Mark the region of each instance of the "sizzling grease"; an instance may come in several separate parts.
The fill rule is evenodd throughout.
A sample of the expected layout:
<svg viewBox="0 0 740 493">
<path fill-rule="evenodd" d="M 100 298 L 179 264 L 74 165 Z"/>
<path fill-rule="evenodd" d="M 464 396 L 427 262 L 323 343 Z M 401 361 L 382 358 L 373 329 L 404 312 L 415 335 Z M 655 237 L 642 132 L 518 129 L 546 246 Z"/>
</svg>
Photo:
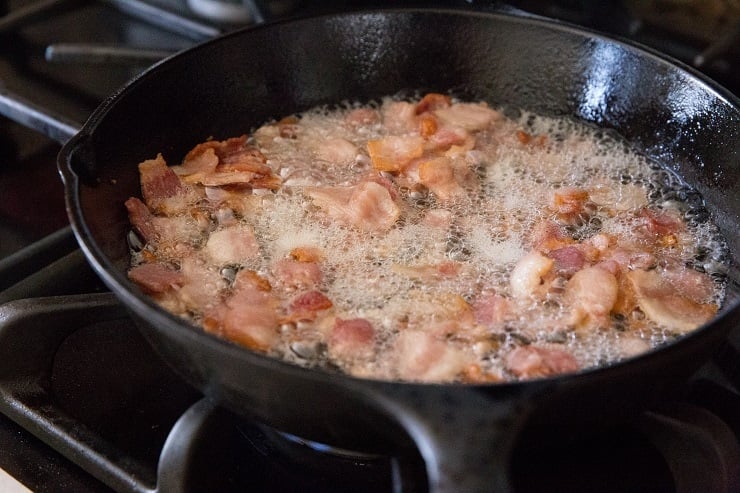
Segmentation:
<svg viewBox="0 0 740 493">
<path fill-rule="evenodd" d="M 179 275 L 161 290 L 132 275 L 162 306 L 218 335 L 300 365 L 329 368 L 366 378 L 430 381 L 490 382 L 547 376 L 611 363 L 667 343 L 709 319 L 722 302 L 724 243 L 710 221 L 699 196 L 668 171 L 631 150 L 622 140 L 601 130 L 526 113 L 514 121 L 482 104 L 460 103 L 435 94 L 429 105 L 388 98 L 374 105 L 346 104 L 339 108 L 321 108 L 256 129 L 245 143 L 258 150 L 277 185 L 263 186 L 265 172 L 249 171 L 257 177 L 215 186 L 186 163 L 173 167 L 187 192 L 185 202 L 163 213 L 147 201 L 159 233 L 133 254 L 132 268 L 155 263 Z"/>
</svg>

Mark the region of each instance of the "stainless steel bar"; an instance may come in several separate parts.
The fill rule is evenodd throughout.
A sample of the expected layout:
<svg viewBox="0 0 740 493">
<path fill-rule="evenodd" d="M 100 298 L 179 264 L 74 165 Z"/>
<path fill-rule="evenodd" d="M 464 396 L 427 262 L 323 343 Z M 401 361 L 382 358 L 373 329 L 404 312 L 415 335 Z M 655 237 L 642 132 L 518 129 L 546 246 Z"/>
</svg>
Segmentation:
<svg viewBox="0 0 740 493">
<path fill-rule="evenodd" d="M 40 0 L 14 9 L 4 16 L 0 18 L 0 33 L 12 30 L 41 19 L 47 18 L 52 13 L 61 11 L 65 9 L 70 9 L 82 4 L 90 0 Z"/>
<path fill-rule="evenodd" d="M 222 29 L 187 18 L 172 12 L 139 0 L 102 0 L 122 12 L 137 18 L 147 23 L 161 27 L 171 32 L 176 33 L 197 41 L 212 38 L 222 34 Z"/>
<path fill-rule="evenodd" d="M 698 68 L 702 68 L 710 63 L 716 58 L 737 47 L 738 40 L 740 40 L 740 21 L 737 21 L 731 28 L 710 45 L 702 52 L 696 55 L 693 60 L 693 65 Z"/>
<path fill-rule="evenodd" d="M 259 0 L 243 0 L 243 5 L 245 5 L 251 14 L 253 22 L 257 24 L 261 24 L 267 21 L 268 14 L 268 9 L 264 7 L 263 2 Z"/>
<path fill-rule="evenodd" d="M 40 132 L 58 142 L 64 144 L 78 132 L 82 125 L 35 104 L 5 88 L 0 85 L 0 114 L 22 125 Z"/>
<path fill-rule="evenodd" d="M 59 63 L 82 63 L 116 65 L 149 65 L 161 60 L 173 54 L 173 51 L 148 49 L 142 48 L 112 46 L 87 43 L 56 43 L 48 46 L 45 51 L 45 59 L 50 62 Z"/>
<path fill-rule="evenodd" d="M 3 299 L 3 291 L 18 282 L 77 248 L 77 243 L 70 226 L 66 226 L 62 229 L 45 237 L 0 261 L 0 300 Z"/>
</svg>

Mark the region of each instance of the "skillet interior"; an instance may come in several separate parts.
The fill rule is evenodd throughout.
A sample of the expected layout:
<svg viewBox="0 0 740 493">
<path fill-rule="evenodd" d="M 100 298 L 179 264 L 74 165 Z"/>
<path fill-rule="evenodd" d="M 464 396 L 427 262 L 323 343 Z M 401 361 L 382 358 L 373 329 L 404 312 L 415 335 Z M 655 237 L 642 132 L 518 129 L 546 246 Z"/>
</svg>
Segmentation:
<svg viewBox="0 0 740 493">
<path fill-rule="evenodd" d="M 337 396 L 347 389 L 364 387 L 365 382 L 292 368 L 217 341 L 161 312 L 125 279 L 125 270 L 129 261 L 125 237 L 129 228 L 123 201 L 139 193 L 136 163 L 162 152 L 169 163 L 177 163 L 193 145 L 210 137 L 220 139 L 244 133 L 268 120 L 320 105 L 349 100 L 366 101 L 403 90 L 451 92 L 462 97 L 553 116 L 569 116 L 614 130 L 680 174 L 706 198 L 707 207 L 729 241 L 733 258 L 732 283 L 722 320 L 685 343 L 593 375 L 555 380 L 543 384 L 490 386 L 500 396 L 520 395 L 551 384 L 574 389 L 563 402 L 577 395 L 586 402 L 607 377 L 613 384 L 614 397 L 600 397 L 603 407 L 631 392 L 638 407 L 658 396 L 663 380 L 691 371 L 719 340 L 738 312 L 737 260 L 740 249 L 740 166 L 738 162 L 740 112 L 737 99 L 651 54 L 585 32 L 534 19 L 444 11 L 388 11 L 324 17 L 283 23 L 239 32 L 203 45 L 157 65 L 104 104 L 60 154 L 60 168 L 71 167 L 81 180 L 79 186 L 67 175 L 68 207 L 77 236 L 97 271 L 142 322 L 147 336 L 171 364 L 199 388 L 244 414 L 254 414 L 289 430 L 297 426 L 311 438 L 327 439 L 320 423 L 298 416 L 309 402 L 319 420 L 347 422 L 348 437 L 363 424 L 364 401 L 337 403 Z M 449 392 L 449 386 L 416 386 L 423 392 Z M 639 384 L 633 376 L 652 372 L 651 386 Z M 393 393 L 398 386 L 380 383 L 377 388 Z M 373 417 L 366 418 L 374 428 L 384 428 Z"/>
</svg>

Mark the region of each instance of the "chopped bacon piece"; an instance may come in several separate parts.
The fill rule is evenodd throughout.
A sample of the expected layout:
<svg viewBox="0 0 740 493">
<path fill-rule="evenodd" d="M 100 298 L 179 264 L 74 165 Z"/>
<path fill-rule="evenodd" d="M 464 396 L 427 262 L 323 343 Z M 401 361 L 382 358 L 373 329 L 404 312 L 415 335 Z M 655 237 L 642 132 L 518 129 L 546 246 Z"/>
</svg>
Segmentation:
<svg viewBox="0 0 740 493">
<path fill-rule="evenodd" d="M 276 280 L 282 285 L 291 289 L 308 288 L 313 287 L 319 284 L 323 277 L 319 263 L 307 261 L 302 262 L 289 258 L 277 260 L 271 269 Z"/>
<path fill-rule="evenodd" d="M 403 133 L 410 132 L 416 129 L 417 125 L 416 116 L 416 105 L 405 101 L 397 101 L 383 106 L 382 120 L 385 127 L 392 133 Z"/>
<path fill-rule="evenodd" d="M 595 248 L 598 252 L 604 252 L 610 247 L 614 244 L 614 237 L 610 235 L 604 233 L 600 233 L 591 237 L 583 242 L 586 243 L 591 247 Z"/>
<path fill-rule="evenodd" d="M 329 336 L 328 345 L 329 352 L 336 357 L 352 359 L 359 358 L 366 358 L 372 356 L 375 334 L 375 330 L 371 323 L 365 319 L 361 318 L 349 319 L 343 319 L 337 318 Z"/>
<path fill-rule="evenodd" d="M 419 134 L 423 137 L 427 138 L 431 136 L 437 132 L 438 127 L 438 123 L 437 118 L 430 114 L 425 114 L 419 117 Z"/>
<path fill-rule="evenodd" d="M 247 143 L 247 135 L 239 137 L 230 138 L 223 141 L 209 141 L 198 145 L 186 156 L 185 161 L 201 152 L 205 152 L 206 149 L 212 148 L 219 159 L 219 171 L 248 171 L 263 174 L 267 174 L 272 171 L 266 164 L 266 158 L 257 148 L 252 145 Z"/>
<path fill-rule="evenodd" d="M 662 272 L 663 277 L 680 293 L 693 301 L 700 303 L 706 303 L 710 301 L 714 291 L 714 286 L 711 277 L 679 263 L 671 263 Z"/>
<path fill-rule="evenodd" d="M 555 272 L 568 276 L 570 276 L 582 269 L 586 261 L 586 258 L 584 254 L 578 247 L 572 246 L 567 246 L 549 251 L 547 256 L 554 260 L 554 268 Z"/>
<path fill-rule="evenodd" d="M 398 136 L 392 135 L 375 140 L 367 141 L 367 147 L 368 153 L 372 161 L 373 168 L 379 171 L 399 172 L 414 159 L 422 156 L 423 152 L 423 138 L 418 136 Z"/>
<path fill-rule="evenodd" d="M 533 135 L 526 132 L 522 130 L 518 130 L 516 133 L 517 140 L 522 144 L 526 145 L 528 144 L 532 144 L 540 146 L 544 145 L 548 140 L 546 135 Z"/>
<path fill-rule="evenodd" d="M 185 187 L 173 170 L 167 164 L 160 153 L 156 158 L 151 160 L 146 160 L 140 163 L 138 167 L 140 175 L 141 188 L 144 201 L 153 212 L 175 213 L 182 210 L 187 206 L 188 194 L 189 190 Z"/>
<path fill-rule="evenodd" d="M 249 182 L 250 186 L 255 189 L 259 189 L 276 190 L 280 188 L 282 182 L 280 178 L 272 173 L 268 175 L 258 175 Z"/>
<path fill-rule="evenodd" d="M 433 228 L 442 229 L 440 230 L 449 228 L 452 222 L 452 213 L 446 209 L 429 209 L 426 213 L 423 219 L 423 224 Z"/>
<path fill-rule="evenodd" d="M 419 181 L 431 191 L 437 198 L 443 202 L 449 202 L 462 199 L 468 195 L 465 189 L 460 182 L 461 180 L 452 160 L 444 157 L 439 157 L 422 162 L 419 166 Z"/>
<path fill-rule="evenodd" d="M 357 108 L 348 112 L 345 118 L 345 121 L 352 126 L 360 126 L 378 123 L 380 120 L 380 115 L 377 110 L 370 108 Z"/>
<path fill-rule="evenodd" d="M 567 224 L 574 224 L 585 221 L 595 210 L 595 205 L 589 199 L 588 191 L 575 188 L 565 188 L 557 191 L 553 194 L 552 207 L 559 219 Z"/>
<path fill-rule="evenodd" d="M 473 309 L 477 323 L 484 325 L 490 325 L 502 323 L 512 315 L 512 307 L 510 301 L 505 297 L 495 294 L 489 294 L 479 297 L 473 305 Z"/>
<path fill-rule="evenodd" d="M 608 259 L 595 264 L 600 268 L 606 270 L 615 276 L 619 276 L 622 271 L 625 270 L 621 264 L 612 259 Z"/>
<path fill-rule="evenodd" d="M 649 319 L 670 329 L 683 333 L 693 330 L 713 317 L 717 310 L 717 305 L 706 303 L 697 303 L 677 291 L 673 285 L 655 270 L 648 271 L 640 270 L 635 270 L 628 273 L 627 276 L 635 291 L 638 305 Z"/>
<path fill-rule="evenodd" d="M 290 257 L 299 262 L 312 263 L 318 263 L 323 257 L 323 252 L 319 248 L 311 247 L 296 247 L 290 251 Z"/>
<path fill-rule="evenodd" d="M 618 298 L 618 281 L 614 274 L 608 270 L 597 265 L 583 269 L 575 273 L 568 282 L 564 296 L 572 307 L 571 315 L 569 322 L 579 328 L 591 328 L 608 325 L 609 315 Z"/>
<path fill-rule="evenodd" d="M 300 120 L 295 116 L 289 116 L 284 118 L 283 118 L 276 124 L 278 128 L 280 137 L 293 139 L 297 138 L 300 131 L 300 125 L 299 127 Z"/>
<path fill-rule="evenodd" d="M 190 244 L 199 240 L 203 231 L 203 225 L 197 221 L 193 221 L 185 216 L 156 216 L 150 212 L 147 206 L 137 198 L 131 197 L 125 203 L 129 213 L 129 219 L 142 240 L 149 244 L 160 246 L 165 245 L 172 246 L 176 244 Z M 192 212 L 197 216 L 197 211 Z"/>
<path fill-rule="evenodd" d="M 269 282 L 252 271 L 243 270 L 238 273 L 234 283 L 234 294 L 226 300 L 224 309 L 222 333 L 226 338 L 249 348 L 261 351 L 268 351 L 279 339 L 278 329 L 279 321 L 277 313 L 279 301 L 269 288 Z"/>
<path fill-rule="evenodd" d="M 448 108 L 452 103 L 450 96 L 438 93 L 427 93 L 417 104 L 414 112 L 418 115 L 423 113 L 433 111 L 444 108 Z"/>
<path fill-rule="evenodd" d="M 278 341 L 279 336 L 277 330 L 279 320 L 275 312 L 273 298 L 265 294 L 263 303 L 245 304 L 231 306 L 224 316 L 223 321 L 223 336 L 232 341 L 254 350 L 267 351 Z"/>
<path fill-rule="evenodd" d="M 249 293 L 253 290 L 268 292 L 273 290 L 269 281 L 254 271 L 250 270 L 240 270 L 237 274 L 234 280 L 233 285 L 234 293 L 242 291 Z"/>
<path fill-rule="evenodd" d="M 185 157 L 183 163 L 177 170 L 187 182 L 198 183 L 208 186 L 219 186 L 235 184 L 248 184 L 253 188 L 263 188 L 274 189 L 279 186 L 279 179 L 272 172 L 271 168 L 267 165 L 265 156 L 254 146 L 247 143 L 247 135 L 220 141 L 209 141 L 196 145 Z"/>
<path fill-rule="evenodd" d="M 482 130 L 489 126 L 492 122 L 500 118 L 500 113 L 482 104 L 470 103 L 457 103 L 445 108 L 435 109 L 434 114 L 441 120 L 453 126 L 461 127 L 470 131 L 477 131 Z"/>
<path fill-rule="evenodd" d="M 383 186 L 371 181 L 365 181 L 355 186 L 347 187 L 307 187 L 304 192 L 312 198 L 314 203 L 331 217 L 337 219 L 366 231 L 385 231 L 391 228 L 400 215 L 400 210 L 387 189 Z"/>
<path fill-rule="evenodd" d="M 617 346 L 621 356 L 624 358 L 632 357 L 647 352 L 650 348 L 650 343 L 639 337 L 632 335 L 624 335 L 617 340 Z"/>
<path fill-rule="evenodd" d="M 322 293 L 314 290 L 303 293 L 294 298 L 290 303 L 289 308 L 289 318 L 292 320 L 315 320 L 317 312 L 331 308 L 333 305 L 332 301 Z"/>
<path fill-rule="evenodd" d="M 611 251 L 607 259 L 618 263 L 622 270 L 643 269 L 649 269 L 655 267 L 657 263 L 657 259 L 652 253 L 625 247 L 618 247 Z"/>
<path fill-rule="evenodd" d="M 429 281 L 455 277 L 460 273 L 462 266 L 459 262 L 448 261 L 437 264 L 409 266 L 411 265 L 392 265 L 392 271 L 405 275 L 411 278 Z"/>
<path fill-rule="evenodd" d="M 393 199 L 387 188 L 374 182 L 366 182 L 357 186 L 350 197 L 348 207 L 352 223 L 363 229 L 373 231 L 387 231 L 396 221 L 400 215 L 400 209 Z"/>
<path fill-rule="evenodd" d="M 469 132 L 463 128 L 457 127 L 444 126 L 439 128 L 432 134 L 428 138 L 428 144 L 431 149 L 438 151 L 443 151 L 449 149 L 455 145 L 462 149 L 468 150 L 474 148 L 475 140 Z"/>
<path fill-rule="evenodd" d="M 139 198 L 131 197 L 124 203 L 127 209 L 130 222 L 146 243 L 155 240 L 157 232 L 153 220 L 153 216 L 148 208 Z"/>
<path fill-rule="evenodd" d="M 259 254 L 259 247 L 253 231 L 247 226 L 242 224 L 238 224 L 215 231 L 211 233 L 204 247 L 204 251 L 208 254 L 212 261 L 217 264 L 240 263 L 253 258 Z"/>
<path fill-rule="evenodd" d="M 554 264 L 553 260 L 536 251 L 532 251 L 519 260 L 512 271 L 510 277 L 510 289 L 513 297 L 519 299 L 527 299 L 541 295 L 544 291 L 543 282 L 543 278 L 551 271 Z"/>
<path fill-rule="evenodd" d="M 484 372 L 478 364 L 472 364 L 465 368 L 462 373 L 461 378 L 463 382 L 472 383 L 493 383 L 500 382 L 504 380 L 501 375 L 496 373 Z"/>
<path fill-rule="evenodd" d="M 518 377 L 523 378 L 529 378 L 544 377 L 577 371 L 580 367 L 572 354 L 562 349 L 539 347 L 529 345 L 516 348 L 508 354 L 505 359 L 505 363 L 508 370 Z"/>
<path fill-rule="evenodd" d="M 348 165 L 354 163 L 358 153 L 357 147 L 346 139 L 340 138 L 329 138 L 321 141 L 315 150 L 315 154 L 318 159 L 338 165 Z"/>
<path fill-rule="evenodd" d="M 184 307 L 195 309 L 205 306 L 210 307 L 220 303 L 219 290 L 227 286 L 227 281 L 223 279 L 219 272 L 210 268 L 198 258 L 193 255 L 189 255 L 182 258 L 180 267 L 180 271 L 186 279 L 177 294 L 180 299 L 184 304 Z"/>
<path fill-rule="evenodd" d="M 648 205 L 648 199 L 646 191 L 643 186 L 630 183 L 625 184 L 615 183 L 599 183 L 589 189 L 589 196 L 592 201 L 599 205 L 620 211 L 638 210 Z"/>
<path fill-rule="evenodd" d="M 532 135 L 528 133 L 521 130 L 516 131 L 516 136 L 520 143 L 524 144 L 528 144 L 531 140 L 532 139 Z"/>
<path fill-rule="evenodd" d="M 181 171 L 186 175 L 195 175 L 201 177 L 209 174 L 215 172 L 219 163 L 219 159 L 212 145 L 199 144 L 186 155 L 181 166 Z"/>
<path fill-rule="evenodd" d="M 136 266 L 128 270 L 128 277 L 146 292 L 150 294 L 164 293 L 169 290 L 181 287 L 185 282 L 185 277 L 181 272 L 173 270 L 161 264 L 155 263 L 149 263 Z"/>
<path fill-rule="evenodd" d="M 541 222 L 535 226 L 532 232 L 530 240 L 534 249 L 539 251 L 546 252 L 560 248 L 571 244 L 575 241 L 568 236 L 563 227 L 552 221 L 547 220 Z"/>
<path fill-rule="evenodd" d="M 228 172 L 216 172 L 206 175 L 195 175 L 183 177 L 187 181 L 191 181 L 195 180 L 205 186 L 210 187 L 217 187 L 229 185 L 249 185 L 253 183 L 258 176 L 256 173 L 249 171 L 230 171 Z"/>
<path fill-rule="evenodd" d="M 466 363 L 464 353 L 443 341 L 426 332 L 418 330 L 404 330 L 399 335 L 395 343 L 394 352 L 398 360 L 397 364 L 399 372 L 405 379 L 419 381 L 452 381 L 464 370 Z"/>
<path fill-rule="evenodd" d="M 582 210 L 585 203 L 589 198 L 588 192 L 585 190 L 574 188 L 564 188 L 555 192 L 553 196 L 553 208 L 560 214 L 571 214 L 578 213 Z"/>
<path fill-rule="evenodd" d="M 644 208 L 640 210 L 639 216 L 642 220 L 645 229 L 648 233 L 659 236 L 663 236 L 676 233 L 682 229 L 682 221 L 675 213 L 664 210 L 655 210 Z"/>
<path fill-rule="evenodd" d="M 393 201 L 396 201 L 398 197 L 398 192 L 395 185 L 391 180 L 380 174 L 375 172 L 371 172 L 365 177 L 366 181 L 374 182 L 384 187 L 389 193 Z"/>
</svg>

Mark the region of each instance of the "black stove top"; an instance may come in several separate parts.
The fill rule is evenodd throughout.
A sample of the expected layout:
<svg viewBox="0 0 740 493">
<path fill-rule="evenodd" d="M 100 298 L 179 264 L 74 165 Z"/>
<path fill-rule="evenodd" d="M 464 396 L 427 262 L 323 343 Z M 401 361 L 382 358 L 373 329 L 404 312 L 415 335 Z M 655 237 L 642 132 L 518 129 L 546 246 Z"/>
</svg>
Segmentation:
<svg viewBox="0 0 740 493">
<path fill-rule="evenodd" d="M 60 143 L 109 95 L 156 59 L 236 27 L 197 16 L 184 0 L 53 0 L 36 2 L 0 1 L 0 51 L 0 122 L 0 444 L 0 467 L 36 492 L 103 491 L 396 492 L 399 466 L 422 471 L 420 457 L 393 457 L 333 449 L 308 442 L 243 419 L 217 407 L 180 380 L 158 358 L 84 260 L 69 229 L 55 159 Z M 608 427 L 585 438 L 538 431 L 535 441 L 525 433 L 513 452 L 510 474 L 514 491 L 633 492 L 733 491 L 740 483 L 740 326 L 722 350 L 685 384 L 681 399 L 645 413 L 637 422 Z M 690 65 L 698 55 L 706 55 L 700 69 L 738 95 L 740 91 L 737 43 L 721 50 L 722 35 L 715 42 L 683 36 L 633 17 L 623 2 L 602 2 L 602 10 L 580 1 L 538 2 L 508 2 L 509 6 L 584 25 L 646 43 Z M 331 2 L 253 2 L 251 22 L 337 9 Z M 415 490 L 426 491 L 423 473 L 403 480 Z M 489 8 L 493 2 L 460 1 L 462 8 Z M 342 8 L 360 8 L 380 2 L 347 2 Z"/>
</svg>

